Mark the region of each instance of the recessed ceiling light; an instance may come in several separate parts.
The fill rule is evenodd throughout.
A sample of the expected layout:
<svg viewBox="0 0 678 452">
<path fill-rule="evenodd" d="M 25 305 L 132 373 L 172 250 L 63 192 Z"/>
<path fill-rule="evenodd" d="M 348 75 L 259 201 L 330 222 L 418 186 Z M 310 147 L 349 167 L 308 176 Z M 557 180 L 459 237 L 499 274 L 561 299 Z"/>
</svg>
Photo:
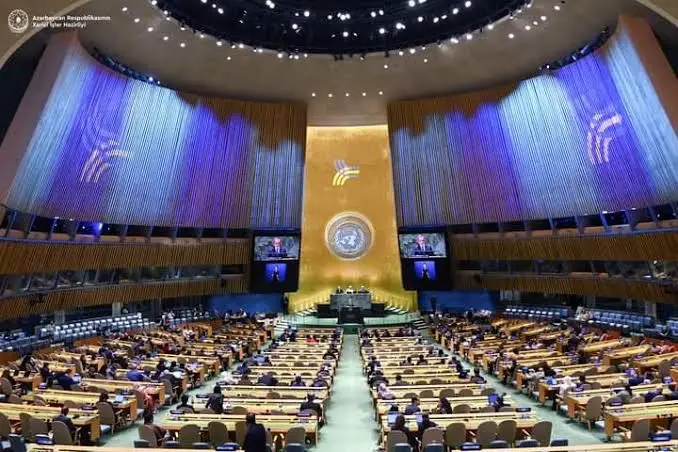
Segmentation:
<svg viewBox="0 0 678 452">
<path fill-rule="evenodd" d="M 217 41 L 216 44 L 217 46 L 221 47 L 223 45 L 222 41 Z"/>
<path fill-rule="evenodd" d="M 453 37 L 451 39 L 450 37 L 450 42 L 454 44 L 458 44 L 459 42 L 459 40 L 457 38 Z"/>
<path fill-rule="evenodd" d="M 168 36 L 164 36 L 163 39 L 165 41 L 166 41 L 170 38 Z"/>
<path fill-rule="evenodd" d="M 184 48 L 186 45 L 184 42 L 181 42 L 180 45 L 180 47 Z"/>
<path fill-rule="evenodd" d="M 242 49 L 246 46 L 242 43 L 239 43 L 238 46 L 241 50 Z"/>
<path fill-rule="evenodd" d="M 350 93 L 345 93 L 345 96 L 348 97 L 350 96 Z"/>
<path fill-rule="evenodd" d="M 428 63 L 428 59 L 425 58 L 424 61 L 424 63 Z"/>
<path fill-rule="evenodd" d="M 140 19 L 139 18 L 135 18 L 134 21 L 135 23 L 139 23 L 140 21 Z"/>
<path fill-rule="evenodd" d="M 409 48 L 409 53 L 412 54 L 416 53 L 416 49 L 415 48 L 411 48 L 410 50 Z"/>
<path fill-rule="evenodd" d="M 399 56 L 403 56 L 404 55 L 404 51 L 401 50 L 398 52 Z"/>
<path fill-rule="evenodd" d="M 365 92 L 363 92 L 362 95 L 364 97 L 366 97 L 367 93 Z"/>
<path fill-rule="evenodd" d="M 561 9 L 559 5 L 555 5 L 554 8 L 554 10 L 559 11 L 561 10 L 559 9 Z"/>
<path fill-rule="evenodd" d="M 467 35 L 465 36 L 468 41 L 469 39 L 469 41 L 473 39 L 473 35 L 471 33 L 467 33 L 469 34 L 465 34 Z"/>
<path fill-rule="evenodd" d="M 292 27 L 292 29 L 296 30 L 298 28 L 298 24 L 294 23 L 293 23 L 291 27 Z"/>
<path fill-rule="evenodd" d="M 310 15 L 310 11 L 306 10 L 305 10 L 303 14 L 305 18 L 306 17 L 309 17 Z"/>
<path fill-rule="evenodd" d="M 470 8 L 472 6 L 472 2 L 469 0 L 467 0 L 464 5 L 466 8 Z"/>
<path fill-rule="evenodd" d="M 540 21 L 545 21 L 547 20 L 547 16 L 542 15 L 540 19 L 542 20 Z"/>
<path fill-rule="evenodd" d="M 533 24 L 536 26 L 540 25 L 539 24 L 538 21 L 535 20 L 534 22 L 533 20 Z"/>
<path fill-rule="evenodd" d="M 453 15 L 457 15 L 459 12 L 459 8 L 457 8 L 455 7 L 452 11 Z"/>
<path fill-rule="evenodd" d="M 147 30 L 149 32 L 151 32 L 155 29 L 152 27 L 148 27 Z"/>
<path fill-rule="evenodd" d="M 281 52 L 280 51 L 277 55 L 278 58 L 281 59 L 283 58 L 284 54 Z"/>
<path fill-rule="evenodd" d="M 343 37 L 348 37 L 349 35 L 348 31 L 345 31 L 342 33 Z"/>
<path fill-rule="evenodd" d="M 378 93 L 379 95 L 383 95 L 383 91 L 379 91 Z"/>
<path fill-rule="evenodd" d="M 227 60 L 230 61 L 231 60 L 231 56 L 227 56 Z"/>
<path fill-rule="evenodd" d="M 207 3 L 207 0 L 201 0 L 202 3 L 205 4 Z"/>
<path fill-rule="evenodd" d="M 224 14 L 224 12 L 223 8 L 218 8 L 218 13 L 220 14 Z"/>
<path fill-rule="evenodd" d="M 515 35 L 513 33 L 509 33 L 508 36 L 509 39 L 514 39 Z"/>
<path fill-rule="evenodd" d="M 525 25 L 524 29 L 527 31 L 530 31 L 532 27 L 529 25 Z"/>
<path fill-rule="evenodd" d="M 312 97 L 316 97 L 316 93 L 314 92 L 312 93 L 311 94 Z"/>
<path fill-rule="evenodd" d="M 384 64 L 383 68 L 384 66 L 384 69 L 388 69 L 389 65 L 388 67 L 388 64 Z"/>
<path fill-rule="evenodd" d="M 126 6 L 122 8 L 122 11 L 125 12 L 129 9 L 127 8 Z"/>
<path fill-rule="evenodd" d="M 410 7 L 414 7 L 416 5 L 416 1 L 414 0 L 409 0 L 408 3 L 408 4 Z"/>
<path fill-rule="evenodd" d="M 332 98 L 333 96 L 332 92 L 331 94 L 330 92 L 328 95 L 329 98 Z"/>
<path fill-rule="evenodd" d="M 424 18 L 421 16 L 420 15 L 417 19 L 418 22 L 423 22 Z"/>
<path fill-rule="evenodd" d="M 155 6 L 157 5 L 157 0 L 152 0 L 151 3 L 154 7 Z"/>
<path fill-rule="evenodd" d="M 384 29 L 383 27 L 379 29 L 379 33 L 382 34 L 384 34 L 386 32 L 385 27 Z"/>
<path fill-rule="evenodd" d="M 487 27 L 487 29 L 491 31 L 492 30 L 494 29 L 494 24 L 489 24 Z"/>
</svg>

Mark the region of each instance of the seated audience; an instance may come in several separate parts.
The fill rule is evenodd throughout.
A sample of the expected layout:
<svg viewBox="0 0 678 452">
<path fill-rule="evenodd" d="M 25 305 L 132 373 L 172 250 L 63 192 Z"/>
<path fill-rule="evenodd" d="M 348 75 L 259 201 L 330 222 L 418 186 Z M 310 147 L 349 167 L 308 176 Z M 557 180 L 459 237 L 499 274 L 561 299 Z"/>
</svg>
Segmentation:
<svg viewBox="0 0 678 452">
<path fill-rule="evenodd" d="M 291 383 L 290 381 L 290 386 L 293 387 L 305 387 L 306 385 L 303 381 L 301 376 L 297 375 Z"/>
<path fill-rule="evenodd" d="M 195 410 L 193 406 L 188 403 L 189 402 L 189 398 L 188 394 L 182 394 L 181 399 L 181 403 L 177 406 L 177 410 L 181 410 L 185 413 L 195 413 Z"/>
<path fill-rule="evenodd" d="M 217 414 L 223 414 L 223 405 L 224 399 L 221 388 L 218 384 L 214 386 L 213 393 L 209 397 L 206 404 L 206 408 L 211 410 Z"/>
<path fill-rule="evenodd" d="M 408 385 L 408 383 L 404 381 L 402 375 L 398 374 L 397 374 L 395 378 L 395 381 L 392 386 L 403 386 Z"/>
<path fill-rule="evenodd" d="M 406 415 L 411 415 L 421 411 L 419 405 L 419 400 L 416 396 L 411 399 L 411 403 L 410 405 L 406 407 L 405 412 Z"/>
<path fill-rule="evenodd" d="M 60 414 L 54 417 L 52 421 L 58 421 L 62 422 L 67 426 L 70 433 L 72 439 L 75 440 L 77 430 L 71 419 L 68 415 L 69 413 L 69 409 L 66 405 L 61 408 Z"/>
<path fill-rule="evenodd" d="M 167 431 L 158 425 L 154 424 L 154 418 L 152 410 L 146 410 L 143 415 L 144 425 L 151 427 L 154 433 L 159 444 L 163 441 L 167 433 Z"/>
<path fill-rule="evenodd" d="M 406 425 L 406 418 L 401 414 L 396 417 L 395 424 L 391 427 L 391 430 L 395 430 L 403 432 L 408 438 L 408 442 L 414 451 L 418 449 L 418 445 L 416 437 L 414 433 L 410 431 Z"/>
</svg>

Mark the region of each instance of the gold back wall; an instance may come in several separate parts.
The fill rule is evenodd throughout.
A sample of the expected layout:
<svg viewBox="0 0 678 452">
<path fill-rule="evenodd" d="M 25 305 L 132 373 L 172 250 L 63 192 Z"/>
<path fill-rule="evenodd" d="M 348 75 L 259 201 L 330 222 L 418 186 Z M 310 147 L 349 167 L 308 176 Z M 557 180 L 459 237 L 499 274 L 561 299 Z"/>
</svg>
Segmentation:
<svg viewBox="0 0 678 452">
<path fill-rule="evenodd" d="M 307 131 L 300 272 L 300 290 L 290 297 L 290 311 L 299 311 L 328 300 L 329 294 L 337 285 L 358 287 L 364 285 L 372 290 L 376 299 L 411 310 L 416 309 L 415 294 L 403 291 L 397 237 L 392 170 L 387 125 L 362 127 L 310 127 Z"/>
</svg>

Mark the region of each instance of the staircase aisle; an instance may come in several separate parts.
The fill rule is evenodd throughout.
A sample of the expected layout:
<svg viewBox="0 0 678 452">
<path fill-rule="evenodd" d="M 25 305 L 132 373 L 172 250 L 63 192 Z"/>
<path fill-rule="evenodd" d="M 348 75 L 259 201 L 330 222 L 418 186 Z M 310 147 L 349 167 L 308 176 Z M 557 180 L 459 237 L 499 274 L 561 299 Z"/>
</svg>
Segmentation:
<svg viewBox="0 0 678 452">
<path fill-rule="evenodd" d="M 362 369 L 358 338 L 357 334 L 345 334 L 339 364 L 332 388 L 331 397 L 326 409 L 326 418 L 327 424 L 321 429 L 319 445 L 312 450 L 320 452 L 371 452 L 376 448 L 379 437 L 378 427 L 374 417 L 374 411 L 369 390 Z"/>
</svg>

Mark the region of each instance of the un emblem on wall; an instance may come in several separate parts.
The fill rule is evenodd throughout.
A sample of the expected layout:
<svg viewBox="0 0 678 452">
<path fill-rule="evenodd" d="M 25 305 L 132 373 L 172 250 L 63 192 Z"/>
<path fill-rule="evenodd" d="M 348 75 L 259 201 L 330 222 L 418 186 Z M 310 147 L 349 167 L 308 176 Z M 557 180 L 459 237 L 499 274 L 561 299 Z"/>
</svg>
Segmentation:
<svg viewBox="0 0 678 452">
<path fill-rule="evenodd" d="M 327 247 L 336 257 L 346 260 L 352 260 L 359 259 L 367 253 L 372 245 L 374 235 L 373 228 L 369 220 L 361 214 L 354 212 L 342 212 L 330 220 L 326 226 L 325 233 L 325 242 Z"/>
</svg>

